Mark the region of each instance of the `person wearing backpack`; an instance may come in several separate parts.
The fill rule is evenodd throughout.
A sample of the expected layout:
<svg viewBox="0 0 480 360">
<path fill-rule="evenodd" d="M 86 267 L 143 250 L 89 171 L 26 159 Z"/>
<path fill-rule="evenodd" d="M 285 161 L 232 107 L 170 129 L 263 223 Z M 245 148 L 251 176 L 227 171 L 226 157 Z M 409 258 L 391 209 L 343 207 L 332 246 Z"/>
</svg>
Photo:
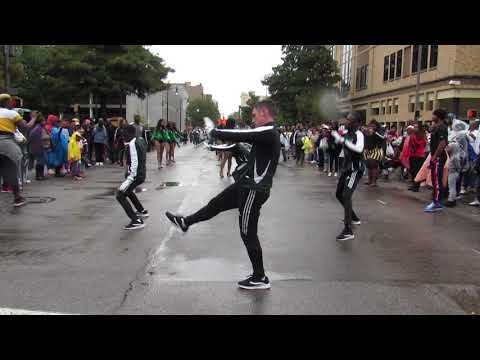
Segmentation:
<svg viewBox="0 0 480 360">
<path fill-rule="evenodd" d="M 288 159 L 289 142 L 284 128 L 283 127 L 279 129 L 280 134 L 280 138 L 281 150 L 284 162 L 286 162 Z"/>
<path fill-rule="evenodd" d="M 304 144 L 303 139 L 306 135 L 303 124 L 299 124 L 298 130 L 294 133 L 294 141 L 296 153 L 296 163 L 297 165 L 301 164 L 302 165 L 304 164 L 305 154 L 303 147 Z"/>
<path fill-rule="evenodd" d="M 107 131 L 103 119 L 99 119 L 97 126 L 93 129 L 93 138 L 95 149 L 95 156 L 96 160 L 95 165 L 98 166 L 104 166 L 104 161 L 105 149 L 107 141 Z"/>
</svg>

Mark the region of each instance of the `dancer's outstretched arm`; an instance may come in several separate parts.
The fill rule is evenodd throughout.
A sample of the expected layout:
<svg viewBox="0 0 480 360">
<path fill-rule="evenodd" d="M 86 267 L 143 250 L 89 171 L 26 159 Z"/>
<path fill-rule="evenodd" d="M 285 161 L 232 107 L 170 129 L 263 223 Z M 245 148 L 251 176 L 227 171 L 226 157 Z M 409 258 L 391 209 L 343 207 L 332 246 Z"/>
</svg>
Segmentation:
<svg viewBox="0 0 480 360">
<path fill-rule="evenodd" d="M 223 141 L 242 142 L 250 142 L 257 141 L 255 142 L 273 143 L 273 133 L 272 131 L 274 128 L 273 124 L 252 129 L 238 130 L 240 129 L 213 129 L 211 135 L 218 138 Z"/>
</svg>

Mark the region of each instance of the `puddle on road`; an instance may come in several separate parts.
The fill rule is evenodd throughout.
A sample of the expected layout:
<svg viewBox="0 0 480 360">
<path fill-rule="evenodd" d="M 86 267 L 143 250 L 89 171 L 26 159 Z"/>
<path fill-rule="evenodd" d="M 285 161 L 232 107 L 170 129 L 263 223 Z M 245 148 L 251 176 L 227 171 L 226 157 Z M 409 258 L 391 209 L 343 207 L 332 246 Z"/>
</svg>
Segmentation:
<svg viewBox="0 0 480 360">
<path fill-rule="evenodd" d="M 56 200 L 57 199 L 53 197 L 43 196 L 30 196 L 24 198 L 27 200 L 27 204 L 44 204 L 52 202 Z"/>
<path fill-rule="evenodd" d="M 178 187 L 183 185 L 179 182 L 173 181 L 169 182 L 165 182 L 161 183 L 157 188 L 156 186 L 156 190 L 161 190 L 165 189 L 169 187 Z"/>
<path fill-rule="evenodd" d="M 103 200 L 111 198 L 113 199 L 113 198 L 116 193 L 117 188 L 110 188 L 112 189 L 107 189 L 107 190 L 101 193 L 95 194 L 90 195 L 84 198 L 86 199 L 83 200 Z M 100 189 L 104 189 L 106 188 L 102 188 Z"/>
<path fill-rule="evenodd" d="M 251 272 L 250 267 L 245 264 L 234 263 L 227 259 L 217 258 L 188 259 L 183 255 L 175 255 L 165 264 L 160 264 L 153 270 L 147 271 L 151 276 L 155 275 L 155 280 L 162 281 L 214 281 L 218 282 L 229 281 L 229 282 L 244 278 Z M 312 280 L 310 277 L 299 274 L 282 274 L 269 271 L 268 275 L 271 280 L 276 281 L 285 281 L 300 280 L 307 281 Z"/>
</svg>

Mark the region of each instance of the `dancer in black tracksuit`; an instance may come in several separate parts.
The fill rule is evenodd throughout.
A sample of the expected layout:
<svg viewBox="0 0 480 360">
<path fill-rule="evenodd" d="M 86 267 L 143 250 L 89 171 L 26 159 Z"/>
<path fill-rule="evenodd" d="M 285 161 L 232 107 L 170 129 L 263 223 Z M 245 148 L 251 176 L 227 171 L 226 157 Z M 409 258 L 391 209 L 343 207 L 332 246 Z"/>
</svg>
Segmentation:
<svg viewBox="0 0 480 360">
<path fill-rule="evenodd" d="M 145 181 L 146 175 L 146 161 L 147 145 L 143 137 L 136 137 L 136 128 L 132 125 L 125 127 L 124 137 L 128 144 L 126 144 L 127 169 L 126 180 L 120 186 L 117 193 L 117 199 L 131 220 L 130 224 L 125 227 L 125 230 L 135 230 L 143 228 L 145 225 L 143 219 L 149 216 L 148 211 L 144 209 L 134 192 L 137 186 L 141 185 Z M 138 212 L 134 212 L 127 198 L 131 201 Z"/>
<path fill-rule="evenodd" d="M 237 167 L 236 182 L 228 187 L 213 199 L 204 207 L 192 215 L 186 217 L 173 215 L 169 211 L 165 214 L 173 224 L 186 232 L 191 225 L 199 222 L 208 220 L 224 211 L 238 208 L 240 232 L 253 268 L 253 274 L 246 279 L 238 283 L 239 287 L 246 289 L 270 289 L 270 282 L 264 271 L 262 251 L 257 234 L 257 228 L 261 207 L 268 199 L 270 195 L 270 190 L 280 154 L 280 141 L 279 132 L 274 125 L 274 107 L 270 101 L 260 101 L 254 108 L 252 114 L 257 128 L 249 130 L 212 130 L 210 135 L 224 141 L 252 143 L 252 147 L 247 162 Z"/>
<path fill-rule="evenodd" d="M 342 172 L 337 185 L 336 196 L 344 208 L 344 229 L 341 234 L 337 236 L 337 240 L 341 241 L 353 239 L 354 235 L 352 229 L 352 223 L 356 225 L 360 225 L 360 220 L 352 208 L 352 196 L 364 172 L 364 166 L 362 160 L 362 155 L 364 147 L 364 138 L 363 134 L 359 129 L 359 116 L 355 113 L 347 115 L 347 127 L 348 131 L 346 135 L 342 136 L 336 131 L 332 131 L 332 135 L 337 143 L 342 144 L 344 152 L 344 160 L 342 168 Z"/>
</svg>

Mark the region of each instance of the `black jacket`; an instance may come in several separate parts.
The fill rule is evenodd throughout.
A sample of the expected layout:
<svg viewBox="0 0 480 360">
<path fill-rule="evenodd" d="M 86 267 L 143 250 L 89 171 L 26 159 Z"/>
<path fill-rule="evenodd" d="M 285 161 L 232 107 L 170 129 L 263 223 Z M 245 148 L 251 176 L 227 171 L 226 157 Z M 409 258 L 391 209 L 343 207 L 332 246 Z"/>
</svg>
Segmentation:
<svg viewBox="0 0 480 360">
<path fill-rule="evenodd" d="M 239 185 L 252 190 L 261 191 L 269 191 L 272 185 L 280 154 L 280 137 L 279 132 L 273 122 L 259 128 L 244 130 L 235 130 L 217 129 L 212 131 L 212 136 L 217 137 L 221 140 L 226 141 L 251 143 L 252 147 L 246 165 L 242 166 L 242 174 L 238 180 Z"/>
<path fill-rule="evenodd" d="M 133 181 L 144 182 L 146 177 L 146 161 L 147 145 L 144 139 L 139 137 L 134 139 L 130 141 L 126 147 L 127 161 L 127 170 L 126 177 L 131 179 Z"/>
<path fill-rule="evenodd" d="M 342 170 L 348 172 L 360 170 L 363 171 L 363 165 L 362 156 L 364 148 L 364 134 L 359 130 L 354 131 L 350 131 L 344 136 L 345 141 L 343 145 L 344 154 L 344 158 Z"/>
</svg>

